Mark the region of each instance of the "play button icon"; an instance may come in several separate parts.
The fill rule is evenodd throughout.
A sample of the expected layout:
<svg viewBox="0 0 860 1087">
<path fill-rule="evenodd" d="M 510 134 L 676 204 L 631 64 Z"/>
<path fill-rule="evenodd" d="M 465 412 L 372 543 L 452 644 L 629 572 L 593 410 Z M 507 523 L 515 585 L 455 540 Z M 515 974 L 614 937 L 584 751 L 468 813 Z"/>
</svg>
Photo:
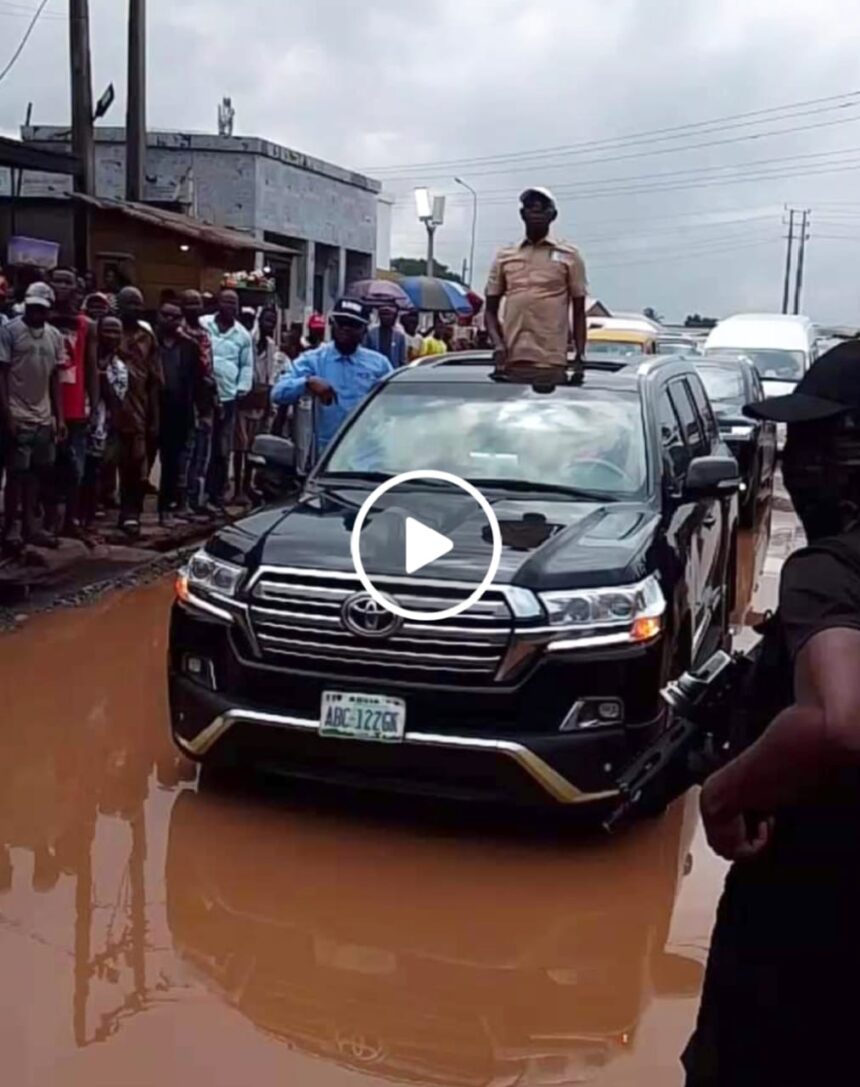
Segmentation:
<svg viewBox="0 0 860 1087">
<path fill-rule="evenodd" d="M 451 539 L 411 517 L 407 517 L 405 531 L 405 569 L 407 574 L 412 574 L 434 562 L 454 549 L 454 544 Z"/>
<path fill-rule="evenodd" d="M 501 531 L 490 502 L 473 484 L 450 473 L 429 469 L 406 472 L 388 479 L 374 490 L 361 506 L 351 529 L 350 551 L 357 578 L 375 603 L 401 618 L 414 622 L 430 622 L 446 620 L 461 614 L 473 606 L 492 584 L 500 565 L 502 553 Z M 453 560 L 448 561 L 441 580 L 435 583 L 449 589 L 462 587 L 463 599 L 437 612 L 405 608 L 391 594 L 411 591 L 403 581 L 450 554 Z M 463 504 L 462 495 L 456 496 L 456 490 L 463 492 L 479 507 L 488 528 L 492 545 L 486 571 L 478 585 L 473 581 L 475 534 L 482 541 L 486 540 L 486 529 L 480 528 L 481 518 L 467 517 L 473 535 L 464 542 L 461 528 L 454 532 L 455 540 L 425 522 L 434 520 L 428 495 L 432 493 L 432 506 L 437 514 L 436 523 L 446 528 L 454 511 L 453 521 L 462 525 L 464 520 L 456 514 Z M 386 559 L 373 575 L 380 584 L 376 586 L 366 570 L 362 556 L 362 543 L 374 542 Z M 473 548 L 464 570 L 470 571 L 461 580 L 456 574 L 458 545 Z M 373 509 L 394 488 L 404 488 L 395 502 L 383 503 L 381 512 Z M 369 518 L 371 541 L 362 541 L 362 533 Z M 409 514 L 423 509 L 428 511 L 423 520 Z M 426 481 L 432 481 L 432 492 L 426 488 Z M 425 481 L 425 488 L 417 487 L 418 481 Z"/>
</svg>

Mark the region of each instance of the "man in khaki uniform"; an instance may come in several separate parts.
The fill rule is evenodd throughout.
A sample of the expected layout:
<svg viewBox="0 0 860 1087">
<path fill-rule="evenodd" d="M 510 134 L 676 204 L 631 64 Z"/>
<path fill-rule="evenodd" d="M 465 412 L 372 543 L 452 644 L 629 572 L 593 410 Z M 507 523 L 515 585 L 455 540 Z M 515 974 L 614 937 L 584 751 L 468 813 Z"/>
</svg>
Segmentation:
<svg viewBox="0 0 860 1087">
<path fill-rule="evenodd" d="M 565 366 L 570 342 L 574 343 L 578 364 L 584 362 L 587 333 L 585 302 L 587 285 L 584 263 L 576 247 L 550 239 L 549 231 L 558 214 L 555 200 L 550 191 L 543 188 L 529 188 L 520 196 L 522 217 L 527 235 L 520 245 L 502 249 L 495 258 L 486 289 L 486 327 L 493 345 L 497 369 L 517 367 L 548 368 Z M 503 323 L 500 317 L 502 297 L 505 301 Z"/>
</svg>

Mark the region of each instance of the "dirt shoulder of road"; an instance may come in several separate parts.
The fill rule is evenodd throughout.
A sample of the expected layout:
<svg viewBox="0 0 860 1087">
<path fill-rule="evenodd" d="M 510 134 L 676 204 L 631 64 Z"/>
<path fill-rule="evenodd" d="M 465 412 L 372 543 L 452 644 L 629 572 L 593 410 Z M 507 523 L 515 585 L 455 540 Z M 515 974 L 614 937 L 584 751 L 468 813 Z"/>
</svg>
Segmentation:
<svg viewBox="0 0 860 1087">
<path fill-rule="evenodd" d="M 170 528 L 159 527 L 154 511 L 149 511 L 143 516 L 141 537 L 131 543 L 117 529 L 106 527 L 100 531 L 100 539 L 87 543 L 72 539 L 61 539 L 56 550 L 29 547 L 18 557 L 0 559 L 0 631 L 16 630 L 33 614 L 58 608 L 84 605 L 114 589 L 134 586 L 164 575 L 174 569 L 219 527 L 220 522 L 198 523 L 178 522 Z M 231 515 L 242 516 L 247 510 L 230 510 Z"/>
<path fill-rule="evenodd" d="M 5 597 L 0 597 L 0 634 L 19 630 L 33 615 L 61 608 L 78 607 L 90 604 L 108 592 L 141 585 L 175 571 L 206 537 L 208 533 L 164 553 L 141 548 L 103 546 L 83 555 L 76 543 L 53 553 L 54 562 L 39 581 L 33 584 L 0 582 Z"/>
</svg>

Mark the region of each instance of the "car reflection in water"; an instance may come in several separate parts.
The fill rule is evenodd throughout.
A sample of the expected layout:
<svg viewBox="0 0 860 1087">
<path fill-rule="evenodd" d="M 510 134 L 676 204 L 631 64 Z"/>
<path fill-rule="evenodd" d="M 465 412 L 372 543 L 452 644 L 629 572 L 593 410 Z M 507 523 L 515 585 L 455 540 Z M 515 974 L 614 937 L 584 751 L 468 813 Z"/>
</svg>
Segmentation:
<svg viewBox="0 0 860 1087">
<path fill-rule="evenodd" d="M 168 919 L 176 950 L 202 972 L 224 998 L 261 1029 L 304 1052 L 365 1073 L 369 1080 L 490 1087 L 530 1087 L 595 1081 L 607 1064 L 634 1046 L 638 1022 L 653 997 L 663 995 L 694 997 L 701 987 L 701 964 L 663 952 L 693 827 L 690 803 L 676 807 L 661 821 L 637 828 L 614 842 L 509 832 L 473 836 L 461 827 L 422 834 L 413 822 L 405 829 L 335 813 L 298 812 L 224 800 L 205 791 L 180 795 L 172 813 L 167 862 Z"/>
</svg>

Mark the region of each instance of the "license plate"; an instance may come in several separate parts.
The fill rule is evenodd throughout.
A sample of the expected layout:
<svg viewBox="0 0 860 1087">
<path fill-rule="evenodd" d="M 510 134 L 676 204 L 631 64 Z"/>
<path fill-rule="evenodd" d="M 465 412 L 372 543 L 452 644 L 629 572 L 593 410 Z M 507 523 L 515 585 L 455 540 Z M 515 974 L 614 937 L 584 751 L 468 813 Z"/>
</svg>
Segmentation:
<svg viewBox="0 0 860 1087">
<path fill-rule="evenodd" d="M 320 723 L 320 736 L 341 737 L 380 742 L 402 742 L 405 730 L 406 706 L 403 700 L 380 695 L 324 691 L 322 695 Z"/>
</svg>

